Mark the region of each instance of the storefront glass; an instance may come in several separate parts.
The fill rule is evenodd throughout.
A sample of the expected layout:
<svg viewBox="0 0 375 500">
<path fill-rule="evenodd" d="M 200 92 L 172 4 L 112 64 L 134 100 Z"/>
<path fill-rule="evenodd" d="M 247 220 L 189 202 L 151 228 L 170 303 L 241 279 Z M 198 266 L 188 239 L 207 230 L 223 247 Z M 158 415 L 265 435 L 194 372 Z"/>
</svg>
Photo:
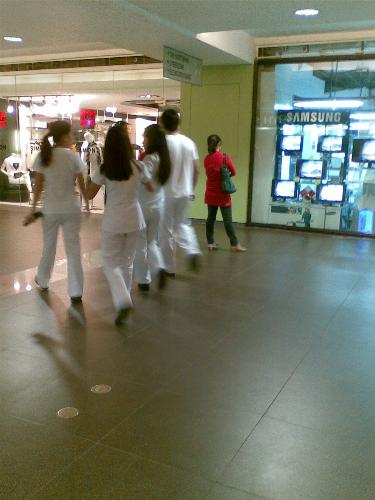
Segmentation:
<svg viewBox="0 0 375 500">
<path fill-rule="evenodd" d="M 375 96 L 372 91 L 375 86 L 375 61 L 354 61 L 314 62 L 306 61 L 299 63 L 263 64 L 259 69 L 256 135 L 254 156 L 251 222 L 255 223 L 294 227 L 306 230 L 313 229 L 361 234 L 375 234 Z"/>
</svg>

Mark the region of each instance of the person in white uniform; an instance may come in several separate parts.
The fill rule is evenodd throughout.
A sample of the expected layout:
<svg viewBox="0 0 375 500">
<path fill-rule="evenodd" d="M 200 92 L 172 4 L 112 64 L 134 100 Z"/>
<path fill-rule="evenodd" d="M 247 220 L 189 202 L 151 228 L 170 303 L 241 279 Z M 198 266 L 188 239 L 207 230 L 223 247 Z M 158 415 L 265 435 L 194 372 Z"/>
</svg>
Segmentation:
<svg viewBox="0 0 375 500">
<path fill-rule="evenodd" d="M 142 184 L 139 193 L 139 198 L 146 224 L 146 228 L 142 231 L 138 241 L 134 267 L 134 279 L 138 284 L 139 289 L 143 291 L 148 291 L 153 278 L 159 275 L 158 288 L 160 289 L 164 288 L 166 283 L 164 265 L 161 250 L 158 243 L 159 228 L 164 200 L 164 196 L 163 187 L 166 183 L 170 175 L 171 165 L 168 149 L 164 132 L 158 125 L 154 124 L 147 127 L 144 132 L 144 138 L 145 156 L 143 160 L 138 162 L 149 175 L 151 178 L 154 191 L 150 192 Z"/>
<path fill-rule="evenodd" d="M 68 277 L 68 290 L 72 303 L 81 303 L 83 291 L 83 273 L 81 261 L 80 242 L 80 233 L 81 215 L 79 199 L 75 191 L 76 180 L 83 196 L 86 200 L 86 195 L 83 176 L 85 167 L 77 154 L 73 153 L 70 149 L 72 143 L 71 124 L 64 121 L 57 121 L 50 124 L 48 134 L 44 137 L 40 153 L 34 163 L 34 170 L 36 174 L 35 194 L 31 211 L 25 222 L 32 222 L 35 218 L 36 207 L 44 188 L 43 199 L 43 234 L 44 242 L 42 255 L 35 280 L 38 286 L 43 290 L 47 290 L 55 259 L 58 230 L 62 228 L 64 242 L 67 259 Z M 52 148 L 50 141 L 52 137 L 54 145 Z"/>
<path fill-rule="evenodd" d="M 101 186 L 105 186 L 107 196 L 102 225 L 102 248 L 103 270 L 108 281 L 116 311 L 116 325 L 121 325 L 126 319 L 133 306 L 130 294 L 132 282 L 132 273 L 137 241 L 140 233 L 145 227 L 145 223 L 141 207 L 138 200 L 138 192 L 141 182 L 145 182 L 152 190 L 147 173 L 143 175 L 133 159 L 133 152 L 125 125 L 121 122 L 109 129 L 104 146 L 104 162 L 100 169 L 96 171 L 87 188 L 87 194 L 90 199 L 94 198 Z"/>
<path fill-rule="evenodd" d="M 176 264 L 174 250 L 175 241 L 186 254 L 192 270 L 197 270 L 199 266 L 199 257 L 201 253 L 197 238 L 194 230 L 187 220 L 187 211 L 190 200 L 195 198 L 194 192 L 199 172 L 197 149 L 193 141 L 178 131 L 179 123 L 179 114 L 173 109 L 166 109 L 161 116 L 161 123 L 165 131 L 171 162 L 171 175 L 164 187 L 165 195 L 164 213 L 162 222 L 161 245 L 166 272 L 174 277 L 176 270 Z"/>
</svg>

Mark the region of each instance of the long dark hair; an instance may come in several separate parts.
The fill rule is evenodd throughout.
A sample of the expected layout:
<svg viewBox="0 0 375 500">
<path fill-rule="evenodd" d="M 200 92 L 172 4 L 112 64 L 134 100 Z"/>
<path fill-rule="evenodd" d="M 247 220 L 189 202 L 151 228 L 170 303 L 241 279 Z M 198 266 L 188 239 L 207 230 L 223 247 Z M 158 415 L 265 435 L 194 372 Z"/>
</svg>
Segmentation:
<svg viewBox="0 0 375 500">
<path fill-rule="evenodd" d="M 68 135 L 71 131 L 71 123 L 61 120 L 49 123 L 49 132 L 44 136 L 41 147 L 41 161 L 42 165 L 46 167 L 51 163 L 52 159 L 52 153 L 53 149 L 50 142 L 50 137 L 52 137 L 55 144 L 61 140 L 63 136 Z"/>
<path fill-rule="evenodd" d="M 215 152 L 216 152 L 217 147 L 222 141 L 220 137 L 216 134 L 211 134 L 207 139 L 208 153 L 211 154 Z"/>
<path fill-rule="evenodd" d="M 157 176 L 158 181 L 160 185 L 164 185 L 169 178 L 171 171 L 171 162 L 165 135 L 162 129 L 156 124 L 152 124 L 145 129 L 144 134 L 147 139 L 145 150 L 146 154 L 158 153 L 160 161 Z"/>
<path fill-rule="evenodd" d="M 133 151 L 127 131 L 126 126 L 122 122 L 111 127 L 107 134 L 104 147 L 104 159 L 103 164 L 101 167 L 101 173 L 110 180 L 114 180 L 119 181 L 128 180 L 133 173 L 131 162 L 133 158 Z"/>
</svg>

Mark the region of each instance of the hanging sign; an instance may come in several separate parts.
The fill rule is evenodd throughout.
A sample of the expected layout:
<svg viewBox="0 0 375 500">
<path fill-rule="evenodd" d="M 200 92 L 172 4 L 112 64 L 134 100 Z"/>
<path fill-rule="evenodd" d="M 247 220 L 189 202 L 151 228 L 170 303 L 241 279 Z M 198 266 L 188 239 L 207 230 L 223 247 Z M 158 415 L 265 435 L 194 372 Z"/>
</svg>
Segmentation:
<svg viewBox="0 0 375 500">
<path fill-rule="evenodd" d="M 296 111 L 280 111 L 277 113 L 278 123 L 281 124 L 348 124 L 349 120 L 349 112 L 345 111 L 317 110 L 300 110 Z"/>
<path fill-rule="evenodd" d="M 4 112 L 0 112 L 0 127 L 6 127 L 7 122 L 6 117 L 6 113 Z"/>
<path fill-rule="evenodd" d="M 88 110 L 90 109 L 84 110 L 85 109 L 81 110 L 80 111 L 80 125 L 81 127 L 94 128 L 95 126 L 96 114 L 96 110 Z"/>
<path fill-rule="evenodd" d="M 198 85 L 202 85 L 202 60 L 184 53 L 175 49 L 165 46 L 164 46 L 163 69 L 163 76 L 170 79 L 194 84 Z"/>
</svg>

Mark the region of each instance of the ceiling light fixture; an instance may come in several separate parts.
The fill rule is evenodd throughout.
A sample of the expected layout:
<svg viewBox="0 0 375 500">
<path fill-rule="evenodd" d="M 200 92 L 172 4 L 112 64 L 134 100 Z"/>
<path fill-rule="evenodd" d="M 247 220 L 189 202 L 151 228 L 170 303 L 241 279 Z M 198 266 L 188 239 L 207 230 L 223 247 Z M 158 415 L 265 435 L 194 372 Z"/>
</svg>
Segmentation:
<svg viewBox="0 0 375 500">
<path fill-rule="evenodd" d="M 307 99 L 305 100 L 295 101 L 293 106 L 297 108 L 316 109 L 351 109 L 360 107 L 365 103 L 361 100 L 357 99 L 321 99 L 311 100 Z"/>
<path fill-rule="evenodd" d="M 307 17 L 311 17 L 315 16 L 319 14 L 319 10 L 315 9 L 299 9 L 294 12 L 294 13 L 296 16 Z"/>
<path fill-rule="evenodd" d="M 18 36 L 5 36 L 2 38 L 6 41 L 14 43 L 19 43 L 23 41 L 23 38 Z"/>
</svg>

